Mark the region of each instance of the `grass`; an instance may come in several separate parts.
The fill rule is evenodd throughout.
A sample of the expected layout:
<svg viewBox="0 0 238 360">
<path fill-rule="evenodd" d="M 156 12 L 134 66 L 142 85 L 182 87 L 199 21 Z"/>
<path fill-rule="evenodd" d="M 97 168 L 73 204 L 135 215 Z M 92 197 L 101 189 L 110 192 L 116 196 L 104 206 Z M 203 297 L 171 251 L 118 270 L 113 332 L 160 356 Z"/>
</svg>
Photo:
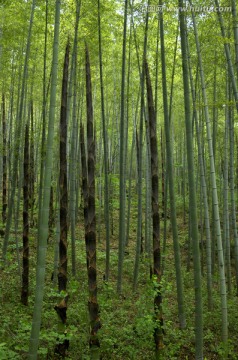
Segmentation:
<svg viewBox="0 0 238 360">
<path fill-rule="evenodd" d="M 119 296 L 116 291 L 118 246 L 116 228 L 111 238 L 110 279 L 109 283 L 104 281 L 105 260 L 105 243 L 98 243 L 97 261 L 98 297 L 102 327 L 99 332 L 102 360 L 147 360 L 154 358 L 153 328 L 153 287 L 150 279 L 148 259 L 141 256 L 139 280 L 136 292 L 132 291 L 133 272 L 135 252 L 135 231 L 136 224 L 132 223 L 128 250 L 124 258 L 123 281 L 123 290 Z M 1 298 L 0 359 L 26 359 L 30 334 L 34 300 L 35 273 L 36 261 L 36 236 L 30 239 L 30 292 L 28 308 L 20 304 L 20 296 L 21 288 L 14 239 L 10 239 L 10 245 L 8 250 L 7 265 L 1 272 Z M 185 244 L 187 235 L 181 219 L 178 226 L 182 252 L 183 273 L 187 323 L 187 328 L 181 332 L 178 325 L 175 276 L 172 241 L 170 230 L 168 233 L 166 259 L 162 283 L 164 327 L 164 347 L 162 360 L 185 359 L 194 359 L 194 304 L 193 271 L 186 272 L 187 252 Z M 67 315 L 68 319 L 67 333 L 70 343 L 67 359 L 84 360 L 90 359 L 88 344 L 87 277 L 83 227 L 77 226 L 77 275 L 74 279 L 69 272 L 68 286 L 69 300 Z M 52 284 L 51 277 L 53 268 L 54 241 L 52 237 L 48 246 L 44 302 L 40 346 L 38 359 L 56 359 L 54 348 L 58 335 L 57 330 L 57 317 L 53 306 L 58 302 L 59 294 Z M 204 359 L 224 359 L 224 347 L 221 341 L 221 318 L 218 275 L 214 275 L 214 307 L 212 313 L 208 313 L 206 298 L 206 278 L 203 279 L 204 321 Z M 238 348 L 237 343 L 238 323 L 237 300 L 233 283 L 233 293 L 228 297 L 229 331 L 230 336 L 228 354 L 230 359 L 238 359 Z M 105 236 L 102 231 L 101 240 Z M 69 249 L 69 263 L 71 254 Z"/>
</svg>

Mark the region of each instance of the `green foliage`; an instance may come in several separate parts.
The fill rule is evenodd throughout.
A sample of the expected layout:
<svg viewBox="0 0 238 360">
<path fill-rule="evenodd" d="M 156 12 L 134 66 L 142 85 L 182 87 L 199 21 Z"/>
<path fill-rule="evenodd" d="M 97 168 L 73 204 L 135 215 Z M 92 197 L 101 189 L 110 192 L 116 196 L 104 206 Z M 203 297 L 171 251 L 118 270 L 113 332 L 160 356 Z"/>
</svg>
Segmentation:
<svg viewBox="0 0 238 360">
<path fill-rule="evenodd" d="M 117 266 L 117 240 L 112 237 L 111 264 L 110 281 L 106 283 L 103 279 L 105 260 L 104 244 L 98 244 L 97 258 L 98 268 L 98 295 L 102 325 L 99 333 L 102 359 L 107 360 L 111 359 L 116 360 L 127 359 L 150 360 L 153 356 L 154 351 L 153 332 L 155 324 L 154 319 L 153 300 L 156 283 L 149 276 L 149 263 L 147 258 L 142 255 L 138 283 L 137 293 L 132 293 L 132 277 L 134 262 L 135 242 L 131 239 L 129 244 L 128 253 L 125 257 L 125 266 L 123 276 L 123 288 L 122 295 L 118 296 L 115 285 Z M 39 351 L 39 359 L 54 359 L 54 348 L 56 341 L 69 339 L 70 343 L 68 358 L 76 360 L 80 359 L 89 360 L 89 353 L 88 342 L 89 334 L 87 304 L 88 291 L 87 287 L 86 260 L 84 244 L 84 232 L 79 227 L 76 233 L 78 261 L 76 278 L 69 276 L 68 287 L 69 300 L 67 314 L 66 334 L 59 335 L 57 324 L 57 317 L 54 307 L 65 294 L 59 294 L 57 289 L 53 288 L 50 279 L 51 272 L 53 268 L 53 257 L 54 245 L 51 241 L 48 246 L 47 261 L 47 273 Z M 13 245 L 8 254 L 8 266 L 4 272 L 1 284 L 3 290 L 1 295 L 2 309 L 2 326 L 0 330 L 1 346 L 0 359 L 25 359 L 27 354 L 33 303 L 32 291 L 35 285 L 34 274 L 35 260 L 35 251 L 32 246 L 31 271 L 31 291 L 28 308 L 19 305 L 19 286 L 15 280 L 19 277 L 16 256 L 16 250 Z M 171 236 L 169 231 L 167 249 L 165 256 L 165 270 L 160 285 L 163 300 L 162 304 L 164 321 L 163 329 L 165 334 L 164 340 L 165 344 L 163 360 L 188 359 L 194 359 L 194 294 L 192 273 L 183 271 L 187 322 L 187 327 L 184 331 L 179 330 L 177 311 L 175 274 L 173 268 L 173 254 Z M 212 313 L 205 310 L 204 347 L 205 357 L 209 360 L 214 359 L 223 360 L 226 352 L 231 359 L 235 359 L 237 349 L 236 336 L 238 329 L 236 297 L 232 297 L 228 300 L 230 319 L 230 340 L 226 349 L 220 341 L 220 318 L 219 307 L 220 299 L 217 293 L 214 293 L 214 309 Z M 182 245 L 187 235 L 187 231 L 182 224 L 182 220 L 179 216 L 179 232 Z M 186 263 L 187 249 L 184 245 L 182 249 L 183 266 Z M 206 284 L 203 278 L 203 298 L 206 299 Z M 131 228 L 136 224 L 136 217 L 132 212 Z M 215 289 L 217 286 L 217 275 L 214 279 Z M 115 177 L 114 186 L 118 183 Z"/>
<path fill-rule="evenodd" d="M 129 359 L 139 359 L 142 352 L 145 359 L 149 359 L 153 351 L 153 324 L 152 319 L 153 313 L 153 309 L 150 297 L 148 291 L 152 294 L 151 289 L 151 285 L 146 286 L 146 292 L 140 295 L 132 293 L 132 284 L 129 280 L 123 287 L 123 293 L 119 297 L 114 286 L 111 282 L 102 282 L 99 288 L 99 298 L 101 318 L 103 318 L 103 325 L 99 332 L 102 358 L 107 359 L 111 358 L 116 359 L 128 358 Z M 127 270 L 124 276 L 128 277 L 133 267 L 132 263 L 128 262 L 126 266 Z M 112 250 L 112 267 L 117 266 L 116 258 L 116 254 Z M 101 262 L 101 255 L 98 260 Z"/>
<path fill-rule="evenodd" d="M 9 349 L 8 348 L 6 343 L 0 343 L 0 356 L 1 360 L 5 360 L 20 359 L 20 356 L 15 352 Z"/>
</svg>

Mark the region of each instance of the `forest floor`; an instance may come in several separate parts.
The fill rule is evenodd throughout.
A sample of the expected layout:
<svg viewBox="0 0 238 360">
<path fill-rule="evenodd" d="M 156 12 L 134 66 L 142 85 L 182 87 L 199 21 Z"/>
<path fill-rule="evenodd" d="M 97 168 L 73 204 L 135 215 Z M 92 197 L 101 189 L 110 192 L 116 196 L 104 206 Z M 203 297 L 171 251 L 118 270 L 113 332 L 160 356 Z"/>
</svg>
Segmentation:
<svg viewBox="0 0 238 360">
<path fill-rule="evenodd" d="M 153 286 L 150 278 L 148 261 L 144 255 L 141 256 L 139 276 L 137 290 L 133 293 L 133 274 L 135 254 L 136 218 L 133 219 L 130 231 L 129 245 L 124 258 L 122 293 L 118 295 L 116 289 L 118 258 L 118 234 L 111 235 L 110 276 L 109 282 L 104 282 L 105 260 L 105 245 L 103 239 L 103 229 L 98 243 L 97 260 L 98 298 L 102 327 L 99 332 L 102 360 L 150 360 L 154 358 L 153 326 Z M 28 306 L 23 306 L 20 302 L 21 286 L 14 233 L 10 240 L 7 258 L 7 265 L 1 273 L 1 293 L 0 360 L 27 359 L 34 301 L 36 257 L 36 232 L 31 231 L 30 248 L 30 293 Z M 182 219 L 179 219 L 178 229 L 182 253 L 182 267 L 187 325 L 185 330 L 179 330 L 178 317 L 175 272 L 171 232 L 168 230 L 167 249 L 165 256 L 165 268 L 162 283 L 164 329 L 164 347 L 162 359 L 169 360 L 195 359 L 194 352 L 194 293 L 192 260 L 190 271 L 187 271 L 187 234 Z M 67 334 L 70 344 L 67 359 L 82 360 L 90 360 L 88 344 L 87 276 L 83 226 L 78 228 L 76 236 L 77 266 L 77 274 L 75 278 L 69 272 L 68 285 L 69 300 L 67 314 Z M 58 336 L 57 325 L 58 320 L 54 307 L 57 303 L 59 298 L 57 287 L 53 286 L 52 277 L 54 254 L 54 239 L 53 235 L 48 244 L 46 278 L 39 354 L 38 359 L 58 359 L 54 353 L 54 347 Z M 215 272 L 213 297 L 214 303 L 212 312 L 207 311 L 206 278 L 204 274 L 203 281 L 204 321 L 204 360 L 224 359 L 224 347 L 221 341 L 221 312 L 218 276 Z M 228 359 L 238 359 L 238 321 L 237 300 L 233 282 L 233 293 L 228 296 L 229 332 L 229 339 Z M 69 251 L 69 270 L 71 267 L 71 255 Z M 18 233 L 18 242 L 22 236 Z M 161 239 L 163 235 L 163 226 L 161 232 Z"/>
</svg>

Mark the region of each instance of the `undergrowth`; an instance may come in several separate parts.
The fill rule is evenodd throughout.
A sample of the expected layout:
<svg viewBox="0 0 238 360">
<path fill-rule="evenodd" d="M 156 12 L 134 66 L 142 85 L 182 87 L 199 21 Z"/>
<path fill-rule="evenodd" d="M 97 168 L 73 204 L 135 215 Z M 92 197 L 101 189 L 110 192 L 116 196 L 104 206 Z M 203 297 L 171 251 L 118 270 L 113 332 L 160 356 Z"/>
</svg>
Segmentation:
<svg viewBox="0 0 238 360">
<path fill-rule="evenodd" d="M 124 261 L 123 290 L 119 296 L 116 291 L 117 265 L 118 253 L 116 235 L 113 235 L 110 259 L 110 278 L 109 282 L 104 282 L 105 250 L 103 242 L 98 244 L 97 260 L 98 274 L 98 297 L 102 327 L 99 332 L 102 360 L 150 360 L 154 358 L 153 331 L 154 327 L 153 308 L 153 288 L 149 273 L 149 263 L 145 256 L 141 256 L 139 280 L 137 290 L 133 292 L 132 287 L 135 247 L 134 241 L 131 237 Z M 20 304 L 20 279 L 16 256 L 16 250 L 11 238 L 7 259 L 7 265 L 1 272 L 1 297 L 0 360 L 26 359 L 28 350 L 34 301 L 36 254 L 35 238 L 31 238 L 30 277 L 30 292 L 28 308 Z M 183 264 L 183 272 L 187 326 L 185 330 L 179 330 L 177 311 L 176 288 L 172 241 L 169 234 L 167 245 L 165 268 L 161 285 L 163 297 L 164 337 L 164 346 L 162 359 L 168 360 L 187 359 L 194 359 L 194 304 L 193 271 L 186 272 L 186 250 L 185 243 L 186 235 L 181 226 L 180 234 Z M 77 229 L 77 275 L 74 279 L 69 272 L 68 288 L 69 300 L 67 315 L 67 337 L 70 343 L 67 359 L 84 360 L 90 359 L 88 344 L 89 335 L 87 301 L 87 279 L 84 240 L 83 229 Z M 221 342 L 221 315 L 217 276 L 215 275 L 213 297 L 214 303 L 212 312 L 207 311 L 206 290 L 206 278 L 203 279 L 204 318 L 204 359 L 223 359 L 226 351 L 229 359 L 238 359 L 237 335 L 238 331 L 237 299 L 234 293 L 228 297 L 229 330 L 230 334 L 227 350 Z M 59 335 L 57 331 L 57 318 L 54 306 L 61 295 L 53 286 L 51 278 L 53 267 L 54 249 L 53 238 L 48 245 L 47 266 L 39 354 L 38 359 L 58 359 L 54 353 L 54 347 Z"/>
</svg>

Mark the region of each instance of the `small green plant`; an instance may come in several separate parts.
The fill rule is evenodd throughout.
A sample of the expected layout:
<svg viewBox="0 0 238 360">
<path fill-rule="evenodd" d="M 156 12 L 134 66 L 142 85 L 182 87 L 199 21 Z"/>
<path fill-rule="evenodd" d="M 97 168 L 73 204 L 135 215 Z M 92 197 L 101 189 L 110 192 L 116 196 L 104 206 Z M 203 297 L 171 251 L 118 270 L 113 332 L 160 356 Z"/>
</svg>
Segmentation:
<svg viewBox="0 0 238 360">
<path fill-rule="evenodd" d="M 227 343 L 221 342 L 217 348 L 217 352 L 220 357 L 220 359 L 233 359 L 233 360 L 237 359 L 237 354 L 235 354 L 235 351 L 234 346 L 231 340 L 228 340 Z"/>
<path fill-rule="evenodd" d="M 3 360 L 7 360 L 20 359 L 20 356 L 15 352 L 9 349 L 8 348 L 6 343 L 0 343 L 0 359 Z"/>
</svg>

